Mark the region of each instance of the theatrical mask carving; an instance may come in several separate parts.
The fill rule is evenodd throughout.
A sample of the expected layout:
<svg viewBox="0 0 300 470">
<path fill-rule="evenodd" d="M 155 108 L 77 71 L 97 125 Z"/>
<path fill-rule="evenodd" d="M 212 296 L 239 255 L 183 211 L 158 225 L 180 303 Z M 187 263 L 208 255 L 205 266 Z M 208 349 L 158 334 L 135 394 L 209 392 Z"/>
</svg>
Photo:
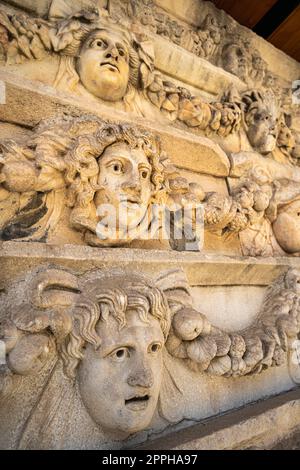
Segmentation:
<svg viewBox="0 0 300 470">
<path fill-rule="evenodd" d="M 245 81 L 247 80 L 248 70 L 248 66 L 249 54 L 243 44 L 239 43 L 230 43 L 225 45 L 222 51 L 222 64 L 225 70 L 240 78 Z"/>
<path fill-rule="evenodd" d="M 276 145 L 279 133 L 280 109 L 274 94 L 263 93 L 254 91 L 243 95 L 243 101 L 246 105 L 245 114 L 246 132 L 251 145 L 257 151 L 262 154 L 266 154 L 275 150 Z"/>
<path fill-rule="evenodd" d="M 204 194 L 199 185 L 187 182 L 184 178 L 180 178 L 178 170 L 172 165 L 160 148 L 159 139 L 147 132 L 128 125 L 111 125 L 92 117 L 68 118 L 56 119 L 41 123 L 34 136 L 23 146 L 11 141 L 2 142 L 1 175 L 1 212 L 2 239 L 35 239 L 47 241 L 56 227 L 63 231 L 60 221 L 63 211 L 68 207 L 68 227 L 81 233 L 82 241 L 94 246 L 115 246 L 127 244 L 137 239 L 151 239 L 150 233 L 159 238 L 163 223 L 154 211 L 154 205 L 159 206 L 164 211 L 177 211 L 189 204 L 199 205 L 204 198 Z M 10 203 L 16 198 L 13 211 Z"/>
<path fill-rule="evenodd" d="M 29 61 L 46 59 L 52 54 L 59 58 L 58 70 L 52 85 L 56 88 L 90 98 L 94 97 L 109 103 L 113 103 L 122 110 L 147 117 L 157 118 L 164 122 L 180 121 L 191 127 L 224 136 L 236 131 L 241 123 L 241 109 L 234 103 L 207 103 L 201 98 L 193 95 L 186 89 L 164 78 L 160 72 L 155 69 L 155 56 L 152 42 L 143 36 L 138 37 L 115 22 L 108 16 L 106 10 L 89 10 L 69 16 L 63 20 L 46 21 L 39 18 L 28 17 L 24 14 L 10 16 L 0 11 L 0 24 L 3 29 L 2 60 L 7 66 L 12 65 L 23 64 Z M 5 40 L 5 32 L 9 41 Z"/>
<path fill-rule="evenodd" d="M 17 377 L 23 377 L 23 382 L 40 376 L 40 391 L 27 409 L 25 405 L 27 397 L 23 396 L 22 404 L 29 414 L 23 414 L 26 424 L 18 428 L 17 448 L 38 448 L 70 445 L 73 436 L 65 433 L 72 428 L 72 420 L 79 416 L 82 425 L 75 431 L 84 433 L 91 428 L 99 440 L 98 449 L 106 437 L 118 441 L 149 427 L 156 412 L 162 413 L 165 408 L 157 405 L 167 397 L 162 394 L 162 384 L 173 372 L 164 368 L 164 350 L 195 372 L 224 377 L 237 377 L 261 372 L 266 369 L 286 363 L 288 349 L 299 333 L 299 272 L 290 269 L 269 288 L 255 324 L 241 332 L 224 332 L 210 323 L 205 315 L 194 308 L 190 289 L 183 271 L 175 270 L 163 273 L 155 279 L 142 274 L 115 269 L 105 271 L 95 270 L 80 276 L 60 268 L 41 268 L 28 274 L 25 279 L 11 286 L 4 298 L 5 317 L 2 316 L 0 335 L 6 346 L 6 366 L 1 369 L 1 408 L 2 412 L 14 396 Z M 177 383 L 175 375 L 171 382 Z"/>
<path fill-rule="evenodd" d="M 77 68 L 81 81 L 87 90 L 98 97 L 108 101 L 118 101 L 124 97 L 128 86 L 130 71 L 130 52 L 131 46 L 120 33 L 109 31 L 104 29 L 95 32 L 88 36 L 83 43 L 77 62 Z"/>
<path fill-rule="evenodd" d="M 297 210 L 292 213 L 288 209 L 290 225 L 294 217 L 295 227 L 288 232 L 281 223 L 286 206 L 299 198 L 297 168 L 281 165 L 275 177 L 259 166 L 264 162 L 269 166 L 269 159 L 262 159 L 250 172 L 246 171 L 234 189 L 227 195 L 203 191 L 199 184 L 187 182 L 170 162 L 162 150 L 159 141 L 155 136 L 131 126 L 110 125 L 91 116 L 80 118 L 63 118 L 42 122 L 25 145 L 10 141 L 2 141 L 1 174 L 1 239 L 37 240 L 56 243 L 58 229 L 60 233 L 59 244 L 66 228 L 77 234 L 76 243 L 102 247 L 128 245 L 135 240 L 160 240 L 165 236 L 164 227 L 173 216 L 185 208 L 191 210 L 190 216 L 180 222 L 185 224 L 181 231 L 187 230 L 180 240 L 174 238 L 174 225 L 165 239 L 176 250 L 192 249 L 200 250 L 200 237 L 193 225 L 194 209 L 202 207 L 205 229 L 220 234 L 239 233 L 243 254 L 258 256 L 282 255 L 286 252 L 293 254 L 298 253 Z M 191 249 L 187 247 L 188 224 L 191 229 L 188 240 L 197 242 Z M 241 158 L 249 160 L 248 166 L 252 167 L 253 155 L 244 153 Z M 160 213 L 155 212 L 158 206 Z"/>
</svg>

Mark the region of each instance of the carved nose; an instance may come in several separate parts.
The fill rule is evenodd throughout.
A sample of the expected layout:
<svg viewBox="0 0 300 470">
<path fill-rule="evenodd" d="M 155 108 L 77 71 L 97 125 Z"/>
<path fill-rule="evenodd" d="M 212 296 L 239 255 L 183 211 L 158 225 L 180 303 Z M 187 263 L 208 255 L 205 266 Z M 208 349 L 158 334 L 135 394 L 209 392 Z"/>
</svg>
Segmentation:
<svg viewBox="0 0 300 470">
<path fill-rule="evenodd" d="M 130 386 L 137 387 L 151 388 L 152 387 L 154 383 L 154 379 L 153 374 L 150 368 L 146 367 L 143 367 L 134 373 L 129 376 L 127 382 Z"/>
<path fill-rule="evenodd" d="M 140 195 L 141 193 L 141 185 L 140 181 L 136 181 L 132 180 L 124 184 L 122 189 L 124 189 L 128 191 L 128 192 L 133 194 Z"/>
<path fill-rule="evenodd" d="M 117 48 L 114 47 L 112 48 L 107 52 L 106 57 L 107 59 L 112 58 L 116 60 L 117 61 L 119 57 L 119 53 Z"/>
</svg>

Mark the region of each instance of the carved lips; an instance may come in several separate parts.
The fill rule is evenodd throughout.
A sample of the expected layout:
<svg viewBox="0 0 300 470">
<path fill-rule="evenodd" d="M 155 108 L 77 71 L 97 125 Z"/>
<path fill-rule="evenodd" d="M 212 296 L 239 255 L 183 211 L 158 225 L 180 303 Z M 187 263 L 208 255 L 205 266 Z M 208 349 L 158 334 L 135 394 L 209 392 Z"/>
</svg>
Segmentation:
<svg viewBox="0 0 300 470">
<path fill-rule="evenodd" d="M 116 72 L 116 71 L 120 73 L 119 67 L 118 67 L 116 62 L 114 61 L 107 61 L 100 63 L 100 67 L 107 66 L 108 66 L 108 67 L 112 72 Z"/>
<path fill-rule="evenodd" d="M 145 410 L 148 406 L 150 400 L 150 396 L 147 394 L 143 395 L 136 395 L 129 399 L 125 400 L 125 406 L 132 411 L 141 411 Z"/>
</svg>

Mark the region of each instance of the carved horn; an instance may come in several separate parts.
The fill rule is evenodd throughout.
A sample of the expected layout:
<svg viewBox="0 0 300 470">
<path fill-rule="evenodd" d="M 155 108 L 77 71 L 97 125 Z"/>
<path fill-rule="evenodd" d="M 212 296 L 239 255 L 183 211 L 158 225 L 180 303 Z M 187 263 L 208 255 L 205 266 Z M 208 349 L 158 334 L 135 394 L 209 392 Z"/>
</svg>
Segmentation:
<svg viewBox="0 0 300 470">
<path fill-rule="evenodd" d="M 28 291 L 28 301 L 27 308 L 22 304 L 19 308 L 14 311 L 11 317 L 14 323 L 20 330 L 34 333 L 38 333 L 50 328 L 55 337 L 59 340 L 66 336 L 71 329 L 72 325 L 71 317 L 65 310 L 74 304 L 80 292 L 77 277 L 65 271 L 57 269 L 48 269 L 36 275 L 30 284 Z"/>
<path fill-rule="evenodd" d="M 19 332 L 7 351 L 8 355 L 8 364 L 11 370 L 17 374 L 26 375 L 37 373 L 41 370 L 51 354 L 55 349 L 55 343 L 60 343 L 72 329 L 72 319 L 70 313 L 67 308 L 73 305 L 76 301 L 80 292 L 76 276 L 59 269 L 48 269 L 36 275 L 29 285 L 28 293 L 29 301 L 25 306 L 24 302 L 15 309 L 11 316 L 11 320 Z M 9 329 L 14 332 L 12 328 Z"/>
<path fill-rule="evenodd" d="M 72 305 L 77 296 L 80 292 L 77 277 L 65 271 L 57 269 L 49 269 L 41 273 L 34 279 L 30 288 L 32 295 L 31 301 L 36 307 L 46 309 L 55 306 L 59 306 L 66 307 Z"/>
</svg>

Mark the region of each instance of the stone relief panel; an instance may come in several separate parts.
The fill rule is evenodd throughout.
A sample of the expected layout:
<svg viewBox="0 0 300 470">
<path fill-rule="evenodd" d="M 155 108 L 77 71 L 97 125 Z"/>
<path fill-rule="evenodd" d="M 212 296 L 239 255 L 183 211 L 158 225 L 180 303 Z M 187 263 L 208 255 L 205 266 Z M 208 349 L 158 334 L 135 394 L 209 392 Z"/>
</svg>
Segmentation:
<svg viewBox="0 0 300 470">
<path fill-rule="evenodd" d="M 175 270 L 161 273 L 156 279 L 143 274 L 113 269 L 108 271 L 94 270 L 81 275 L 56 267 L 41 267 L 33 272 L 29 272 L 23 280 L 14 283 L 2 297 L 1 340 L 5 344 L 6 362 L 1 368 L 1 382 L 0 393 L 2 420 L 6 432 L 1 431 L 1 439 L 9 448 L 68 448 L 74 445 L 71 431 L 79 418 L 80 424 L 76 431 L 83 446 L 100 448 L 108 442 L 118 442 L 119 447 L 129 437 L 150 427 L 155 414 L 163 414 L 168 425 L 168 399 L 177 379 L 171 361 L 180 361 L 193 374 L 204 374 L 227 378 L 261 373 L 266 369 L 287 363 L 288 351 L 300 332 L 299 309 L 299 272 L 291 268 L 269 288 L 255 324 L 240 332 L 224 332 L 210 323 L 204 313 L 195 310 L 189 286 L 183 271 Z M 7 433 L 16 417 L 19 421 L 12 433 Z M 21 409 L 17 397 L 21 390 L 22 394 Z M 8 406 L 11 412 L 5 415 Z"/>
<path fill-rule="evenodd" d="M 128 17 L 129 21 L 124 23 L 129 27 L 146 28 L 150 31 L 170 40 L 175 44 L 236 76 L 245 83 L 249 89 L 255 88 L 264 91 L 272 89 L 277 97 L 280 104 L 286 113 L 296 118 L 297 112 L 296 106 L 292 102 L 291 84 L 288 79 L 283 79 L 271 70 L 262 53 L 257 49 L 256 38 L 229 16 L 212 5 L 203 1 L 203 11 L 198 26 L 192 25 L 188 22 L 180 21 L 174 16 L 170 16 L 168 2 L 165 9 L 162 1 L 159 7 L 154 0 L 127 0 L 127 2 L 112 0 L 109 7 L 110 14 L 120 20 Z"/>
<path fill-rule="evenodd" d="M 172 17 L 152 0 L 129 0 L 125 1 L 113 0 L 110 6 L 111 15 L 123 21 L 127 17 L 130 25 L 141 25 L 150 31 L 167 39 L 198 56 L 222 68 L 238 77 L 249 87 L 274 88 L 278 87 L 280 93 L 284 94 L 286 90 L 281 90 L 282 80 L 270 71 L 267 63 L 255 46 L 253 39 L 228 15 L 220 15 L 218 10 L 211 8 L 211 12 L 206 14 L 197 28 Z"/>
<path fill-rule="evenodd" d="M 1 163 L 1 238 L 5 240 L 14 239 L 47 241 L 56 227 L 63 232 L 63 212 L 67 209 L 67 227 L 79 232 L 83 242 L 93 246 L 116 246 L 125 245 L 137 239 L 161 239 L 164 234 L 164 217 L 172 218 L 175 213 L 190 207 L 190 241 L 197 240 L 197 233 L 192 231 L 194 212 L 206 195 L 198 183 L 188 183 L 171 163 L 161 148 L 159 138 L 147 132 L 125 124 L 119 125 L 108 124 L 92 116 L 86 116 L 81 118 L 64 117 L 42 122 L 32 137 L 23 146 L 13 141 L 3 141 Z M 166 239 L 170 239 L 171 245 L 176 249 L 176 241 L 171 234 Z"/>
<path fill-rule="evenodd" d="M 300 138 L 293 126 L 290 98 L 281 79 L 273 74 L 246 32 L 224 15 L 205 14 L 196 27 L 167 13 L 152 0 L 7 0 L 0 10 L 0 66 L 4 78 L 10 74 L 54 87 L 39 87 L 40 97 L 50 96 L 57 108 L 45 111 L 45 118 L 33 129 L 32 122 L 20 130 L 18 118 L 0 124 L 11 138 L 0 139 L 0 258 L 5 259 L 0 282 L 0 447 L 21 449 L 52 448 L 122 448 L 177 429 L 299 384 L 299 363 L 293 359 L 300 340 L 300 275 L 296 260 L 278 259 L 238 261 L 237 255 L 252 257 L 298 257 L 300 253 Z M 155 40 L 173 48 L 155 34 L 173 42 L 184 58 L 188 51 L 240 78 L 246 87 L 223 89 L 214 103 L 185 87 L 176 74 L 164 74 L 156 63 Z M 239 305 L 256 295 L 255 303 L 236 320 Z M 204 252 L 204 256 L 157 252 L 150 249 Z M 212 271 L 232 261 L 232 267 L 210 279 Z M 120 110 L 143 118 L 126 123 Z M 232 284 L 231 271 L 242 273 L 241 285 Z M 83 100 L 102 118 L 83 112 Z M 61 97 L 77 105 L 59 107 Z M 232 250 L 235 258 L 213 256 Z M 121 246 L 143 250 L 101 250 Z M 265 288 L 284 268 L 285 272 L 273 284 Z M 16 263 L 24 246 L 24 260 Z M 161 140 L 169 148 L 166 155 Z M 13 241 L 42 243 L 9 243 Z"/>
<path fill-rule="evenodd" d="M 165 123 L 183 124 L 195 132 L 204 132 L 214 139 L 219 139 L 219 144 L 232 153 L 240 141 L 240 150 L 254 149 L 263 154 L 267 154 L 279 147 L 279 158 L 292 164 L 298 164 L 296 140 L 300 137 L 291 129 L 292 121 L 270 74 L 265 79 L 266 87 L 251 88 L 241 95 L 232 89 L 221 98 L 219 102 L 208 103 L 198 96 L 193 96 L 189 90 L 165 79 L 159 71 L 155 69 L 155 58 L 154 49 L 150 39 L 141 33 L 134 34 L 130 29 L 115 22 L 104 8 L 100 9 L 87 5 L 88 9 L 75 12 L 58 8 L 59 4 L 53 3 L 47 20 L 40 18 L 35 18 L 23 13 L 11 15 L 2 11 L 0 17 L 2 32 L 1 46 L 3 66 L 19 72 L 42 81 L 47 77 L 54 87 L 82 97 L 90 98 L 122 110 Z M 233 51 L 238 54 L 236 46 L 233 48 L 225 46 L 226 56 L 233 70 L 237 61 L 232 57 Z M 34 69 L 26 67 L 37 60 L 45 65 Z M 213 19 L 209 18 L 207 24 L 214 25 Z M 231 138 L 237 141 L 233 144 L 229 143 Z M 259 56 L 254 62 L 260 64 Z M 263 143 L 264 139 L 269 140 L 269 144 Z M 251 72 L 255 72 L 255 66 L 251 67 Z M 42 77 L 38 77 L 39 69 Z"/>
<path fill-rule="evenodd" d="M 242 254 L 249 256 L 272 256 L 290 254 L 298 257 L 300 246 L 298 225 L 299 188 L 300 170 L 282 153 L 286 161 L 282 163 L 271 156 L 271 149 L 276 150 L 276 142 L 283 128 L 276 114 L 272 115 L 271 108 L 267 111 L 259 99 L 252 99 L 254 95 L 245 95 L 248 104 L 247 123 L 251 140 L 266 156 L 248 151 L 231 154 L 230 176 L 227 182 L 229 190 L 227 194 L 206 190 L 195 180 L 187 180 L 173 164 L 162 148 L 159 137 L 135 126 L 123 124 L 110 124 L 92 116 L 75 117 L 65 116 L 42 121 L 31 136 L 19 142 L 5 139 L 1 142 L 0 173 L 0 235 L 2 240 L 34 240 L 58 244 L 70 242 L 100 247 L 125 246 L 139 240 L 152 248 L 151 241 L 156 240 L 165 248 L 199 251 L 203 248 L 205 233 L 213 233 L 226 239 L 238 233 Z"/>
<path fill-rule="evenodd" d="M 63 20 L 47 21 L 37 18 L 32 18 L 22 14 L 10 16 L 3 11 L 1 15 L 1 23 L 3 31 L 2 61 L 8 65 L 14 65 L 55 55 L 59 58 L 58 68 L 54 82 L 55 87 L 80 95 L 99 98 L 107 103 L 117 103 L 121 109 L 148 117 L 162 117 L 168 122 L 178 121 L 188 126 L 225 136 L 239 128 L 241 119 L 241 109 L 233 103 L 206 103 L 199 97 L 193 97 L 188 90 L 164 79 L 154 67 L 154 50 L 148 38 L 140 38 L 109 19 L 106 10 L 80 12 L 75 16 Z"/>
</svg>

